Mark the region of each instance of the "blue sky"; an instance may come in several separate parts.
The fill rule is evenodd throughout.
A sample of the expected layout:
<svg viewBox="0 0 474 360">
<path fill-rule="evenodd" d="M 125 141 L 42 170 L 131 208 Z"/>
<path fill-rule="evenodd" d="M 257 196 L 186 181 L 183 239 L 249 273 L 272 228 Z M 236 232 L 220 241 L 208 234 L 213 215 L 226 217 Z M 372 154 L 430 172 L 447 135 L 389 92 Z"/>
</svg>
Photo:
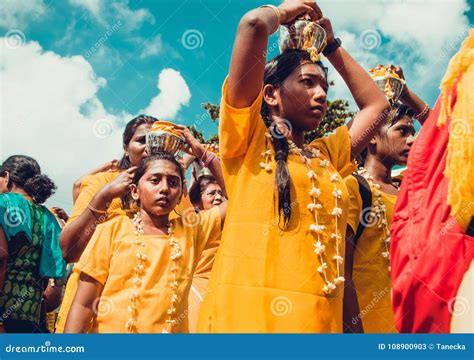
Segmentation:
<svg viewBox="0 0 474 360">
<path fill-rule="evenodd" d="M 74 179 L 90 169 L 121 154 L 120 138 L 124 123 L 145 109 L 154 116 L 188 125 L 196 124 L 208 135 L 217 132 L 217 126 L 208 119 L 200 105 L 205 101 L 219 102 L 222 81 L 227 73 L 236 28 L 240 18 L 246 11 L 266 3 L 278 4 L 280 1 L 228 0 L 146 0 L 140 1 L 112 0 L 3 0 L 0 18 L 1 44 L 2 106 L 0 159 L 14 153 L 25 153 L 36 157 L 45 170 L 60 186 L 53 200 L 59 205 L 70 208 L 70 187 Z M 404 68 L 409 86 L 431 104 L 437 99 L 439 83 L 450 59 L 474 22 L 472 4 L 466 0 L 322 0 L 319 5 L 332 21 L 336 35 L 343 39 L 343 46 L 366 68 L 382 63 L 392 62 Z M 338 75 L 331 71 L 329 77 L 337 82 L 329 97 L 350 99 L 350 94 Z M 270 58 L 278 53 L 275 36 L 270 39 Z"/>
</svg>

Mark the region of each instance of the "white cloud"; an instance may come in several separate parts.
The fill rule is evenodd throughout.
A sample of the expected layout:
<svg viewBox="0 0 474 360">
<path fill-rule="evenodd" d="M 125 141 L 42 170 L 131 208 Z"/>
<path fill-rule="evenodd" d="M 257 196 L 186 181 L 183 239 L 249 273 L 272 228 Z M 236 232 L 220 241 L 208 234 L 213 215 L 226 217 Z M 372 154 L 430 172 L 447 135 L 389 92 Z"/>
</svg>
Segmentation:
<svg viewBox="0 0 474 360">
<path fill-rule="evenodd" d="M 103 0 L 69 0 L 70 4 L 77 7 L 80 7 L 86 10 L 101 24 L 105 26 L 109 22 L 113 22 L 122 21 L 126 29 L 131 30 L 138 29 L 143 23 L 148 22 L 153 24 L 155 20 L 154 17 L 149 10 L 142 8 L 136 10 L 129 8 L 128 0 L 110 1 L 106 2 Z"/>
<path fill-rule="evenodd" d="M 158 77 L 158 82 L 157 86 L 159 91 L 159 94 L 153 98 L 147 108 L 141 111 L 144 113 L 166 120 L 173 119 L 176 115 L 182 106 L 188 105 L 191 95 L 188 85 L 184 79 L 178 71 L 169 68 L 161 71 Z"/>
<path fill-rule="evenodd" d="M 391 63 L 402 66 L 409 85 L 415 92 L 433 99 L 450 58 L 458 49 L 462 40 L 466 37 L 470 22 L 465 14 L 469 8 L 468 0 L 381 0 L 377 1 L 361 0 L 356 1 L 344 0 L 322 0 L 318 2 L 325 15 L 331 19 L 336 36 L 340 37 L 343 41 L 343 45 L 356 60 L 366 69 L 374 66 L 378 63 Z M 351 98 L 347 88 L 337 73 L 331 69 L 329 77 L 336 80 L 336 87 L 332 88 L 331 99 L 333 94 L 346 99 Z M 373 46 L 361 47 L 362 34 L 370 34 L 380 36 L 381 42 Z"/>
<path fill-rule="evenodd" d="M 125 112 L 118 115 L 108 113 L 97 95 L 98 90 L 106 85 L 106 80 L 96 75 L 89 62 L 82 56 L 63 57 L 53 52 L 43 50 L 37 42 L 27 42 L 24 46 L 13 49 L 7 47 L 4 38 L 0 38 L 0 77 L 2 84 L 2 95 L 0 99 L 0 157 L 1 161 L 11 154 L 27 154 L 37 159 L 45 173 L 53 179 L 58 186 L 58 191 L 48 203 L 63 207 L 69 211 L 72 205 L 71 189 L 75 179 L 102 163 L 121 156 L 121 137 L 124 124 L 134 116 Z M 159 87 L 160 93 L 150 104 L 150 110 L 154 109 L 155 99 L 163 116 L 171 116 L 179 111 L 179 108 L 189 100 L 190 94 L 184 81 L 176 71 L 167 68 L 160 75 Z M 174 92 L 181 94 L 173 97 Z"/>
<path fill-rule="evenodd" d="M 140 55 L 140 58 L 145 58 L 151 56 L 155 56 L 159 54 L 163 51 L 163 42 L 159 33 L 158 35 L 150 39 L 145 41 L 142 46 L 143 46 L 143 49 Z"/>
<path fill-rule="evenodd" d="M 31 0 L 27 1 L 9 0 L 2 0 L 0 15 L 0 26 L 11 29 L 12 28 L 22 28 L 26 26 L 28 22 L 30 22 L 34 19 L 38 18 L 45 13 L 46 7 L 43 0 Z"/>
<path fill-rule="evenodd" d="M 103 23 L 104 19 L 102 17 L 102 9 L 103 1 L 101 0 L 69 0 L 70 4 L 77 7 L 81 7 L 90 12 L 92 16 L 96 18 L 100 23 Z"/>
</svg>

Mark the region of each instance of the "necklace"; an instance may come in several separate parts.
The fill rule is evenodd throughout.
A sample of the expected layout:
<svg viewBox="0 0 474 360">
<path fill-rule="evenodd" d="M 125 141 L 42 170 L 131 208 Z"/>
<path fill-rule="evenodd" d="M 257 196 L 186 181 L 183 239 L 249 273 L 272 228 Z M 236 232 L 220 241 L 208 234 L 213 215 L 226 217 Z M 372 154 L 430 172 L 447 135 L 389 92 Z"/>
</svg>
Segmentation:
<svg viewBox="0 0 474 360">
<path fill-rule="evenodd" d="M 306 146 L 304 148 L 304 153 L 293 141 L 288 140 L 290 154 L 298 154 L 308 169 L 307 175 L 311 183 L 311 189 L 309 193 L 311 201 L 308 205 L 308 209 L 313 216 L 314 223 L 310 225 L 309 229 L 315 237 L 314 252 L 318 257 L 320 264 L 317 268 L 318 273 L 323 277 L 324 283 L 322 290 L 326 295 L 332 292 L 336 289 L 336 285 L 344 282 L 344 278 L 341 274 L 341 270 L 344 260 L 340 253 L 340 244 L 342 241 L 342 237 L 338 232 L 338 223 L 339 219 L 342 214 L 342 210 L 339 206 L 338 202 L 342 197 L 342 191 L 336 186 L 340 182 L 338 173 L 331 173 L 328 168 L 331 163 L 326 159 L 320 159 L 321 154 L 319 150 Z M 324 238 L 325 225 L 321 225 L 318 218 L 319 212 L 323 207 L 318 198 L 322 195 L 321 191 L 317 186 L 317 176 L 311 167 L 312 161 L 317 161 L 320 166 L 329 172 L 330 180 L 334 186 L 332 194 L 335 200 L 335 205 L 331 213 L 335 220 L 335 231 L 328 240 Z M 335 262 L 336 266 L 336 273 L 333 279 L 330 278 L 328 272 L 328 260 L 326 253 L 326 247 L 330 244 L 329 240 L 334 240 L 335 254 L 331 260 Z M 266 146 L 267 150 L 261 154 L 264 158 L 264 162 L 260 162 L 260 167 L 266 171 L 271 173 L 270 160 L 272 153 L 268 148 L 268 143 L 271 138 L 271 134 L 266 133 Z"/>
<path fill-rule="evenodd" d="M 135 288 L 129 297 L 130 305 L 128 306 L 129 318 L 126 324 L 127 331 L 131 333 L 136 332 L 137 312 L 137 303 L 139 299 L 142 282 L 142 277 L 144 273 L 146 263 L 148 258 L 145 252 L 146 243 L 142 241 L 141 237 L 144 233 L 140 211 L 134 214 L 133 222 L 135 229 L 135 237 L 134 244 L 138 247 L 136 255 L 138 262 L 136 266 L 134 266 L 134 276 L 133 281 Z M 168 234 L 170 247 L 171 271 L 173 274 L 173 280 L 170 286 L 172 291 L 171 298 L 170 297 L 171 304 L 167 312 L 168 318 L 166 321 L 167 325 L 167 329 L 163 329 L 161 333 L 171 333 L 177 322 L 175 318 L 177 302 L 179 301 L 178 292 L 179 283 L 177 277 L 177 272 L 179 268 L 176 263 L 182 255 L 179 243 L 174 237 L 174 232 L 173 225 L 170 221 L 168 224 Z"/>
<path fill-rule="evenodd" d="M 385 251 L 382 251 L 381 256 L 388 260 L 388 271 L 391 272 L 390 261 L 390 245 L 391 239 L 387 217 L 386 210 L 386 206 L 382 198 L 382 192 L 379 190 L 381 185 L 374 183 L 373 178 L 365 168 L 361 168 L 358 170 L 358 174 L 364 177 L 367 181 L 372 190 L 375 197 L 372 207 L 374 211 L 370 213 L 376 220 L 376 222 L 383 233 L 383 242 Z"/>
</svg>

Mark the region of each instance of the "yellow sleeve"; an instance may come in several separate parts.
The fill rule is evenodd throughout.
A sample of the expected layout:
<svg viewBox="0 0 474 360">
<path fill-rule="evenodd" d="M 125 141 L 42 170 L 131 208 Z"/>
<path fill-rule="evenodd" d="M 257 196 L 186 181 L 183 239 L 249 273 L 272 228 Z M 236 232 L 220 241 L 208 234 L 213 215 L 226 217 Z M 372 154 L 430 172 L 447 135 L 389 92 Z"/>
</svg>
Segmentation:
<svg viewBox="0 0 474 360">
<path fill-rule="evenodd" d="M 108 277 L 111 257 L 112 255 L 112 245 L 115 235 L 113 230 L 117 221 L 121 217 L 117 217 L 98 226 L 87 246 L 80 258 L 79 262 L 74 266 L 74 271 L 83 272 L 90 276 L 99 282 L 104 285 Z"/>
<path fill-rule="evenodd" d="M 350 201 L 348 217 L 348 221 L 347 225 L 351 227 L 354 233 L 355 234 L 360 222 L 360 214 L 362 210 L 362 199 L 360 195 L 359 188 L 359 184 L 357 180 L 353 175 L 348 175 L 344 180 L 349 193 L 349 199 Z"/>
<path fill-rule="evenodd" d="M 245 155 L 252 137 L 256 131 L 257 127 L 265 127 L 260 114 L 262 102 L 262 89 L 254 101 L 249 107 L 238 109 L 233 107 L 228 104 L 227 96 L 228 92 L 228 80 L 226 79 L 223 86 L 221 103 L 220 108 L 219 133 L 219 152 L 222 159 L 226 159 L 238 157 Z"/>
<path fill-rule="evenodd" d="M 87 176 L 82 182 L 80 187 L 80 191 L 79 195 L 76 200 L 71 214 L 68 220 L 66 225 L 70 224 L 78 218 L 86 208 L 89 203 L 94 196 L 100 188 L 95 180 L 96 180 L 94 176 Z"/>
<path fill-rule="evenodd" d="M 202 252 L 206 249 L 211 249 L 219 246 L 222 229 L 221 231 L 221 217 L 219 208 L 217 206 L 207 210 L 199 212 L 199 225 L 197 228 L 197 241 L 196 248 L 198 252 L 196 255 L 198 259 Z"/>
<path fill-rule="evenodd" d="M 344 178 L 356 170 L 355 164 L 351 160 L 351 145 L 349 132 L 347 127 L 345 124 L 344 126 L 338 127 L 334 133 L 330 135 L 313 141 L 310 145 L 319 149 L 324 156 L 332 163 L 335 168 Z"/>
</svg>

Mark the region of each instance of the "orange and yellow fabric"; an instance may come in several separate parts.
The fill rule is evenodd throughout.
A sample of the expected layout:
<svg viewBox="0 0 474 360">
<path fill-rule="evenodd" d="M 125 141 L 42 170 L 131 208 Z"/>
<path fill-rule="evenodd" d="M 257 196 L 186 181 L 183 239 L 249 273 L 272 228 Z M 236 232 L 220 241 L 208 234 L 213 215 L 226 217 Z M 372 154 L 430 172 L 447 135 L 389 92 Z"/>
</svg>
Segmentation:
<svg viewBox="0 0 474 360">
<path fill-rule="evenodd" d="M 315 250 L 315 237 L 308 228 L 314 221 L 314 215 L 307 209 L 311 199 L 309 195 L 312 185 L 307 175 L 308 169 L 297 154 L 290 154 L 287 162 L 292 181 L 291 200 L 292 215 L 287 229 L 281 230 L 278 220 L 275 187 L 275 171 L 268 172 L 260 166 L 267 147 L 266 128 L 260 114 L 262 92 L 250 107 L 240 109 L 232 108 L 227 101 L 227 80 L 225 80 L 220 111 L 220 127 L 219 131 L 221 160 L 229 201 L 222 239 L 212 271 L 208 290 L 201 307 L 198 324 L 198 332 L 280 333 L 297 332 L 342 332 L 342 310 L 343 284 L 338 285 L 334 291 L 327 295 L 323 290 L 324 278 L 317 270 L 321 264 Z M 336 255 L 335 242 L 331 237 L 332 233 L 342 234 L 340 253 L 344 254 L 344 237 L 349 206 L 347 190 L 339 173 L 347 175 L 355 169 L 350 160 L 350 140 L 347 126 L 341 126 L 333 135 L 314 141 L 311 146 L 321 151 L 321 160 L 327 161 L 327 167 L 323 168 L 316 160 L 311 163 L 321 192 L 320 200 L 322 207 L 318 221 L 325 227 L 322 236 L 326 245 L 326 256 L 331 260 Z M 335 173 L 341 193 L 339 204 L 342 214 L 336 224 L 331 213 L 334 207 L 333 186 L 329 173 Z M 336 272 L 335 261 L 329 260 L 327 272 L 333 279 Z M 269 165 L 275 170 L 276 163 L 272 156 Z"/>
<path fill-rule="evenodd" d="M 197 329 L 197 325 L 198 317 L 202 301 L 207 291 L 209 281 L 211 272 L 220 241 L 209 244 L 203 251 L 198 262 L 194 273 L 190 293 L 189 291 L 188 305 L 189 333 L 195 333 Z"/>
<path fill-rule="evenodd" d="M 88 274 L 104 286 L 100 300 L 97 306 L 97 312 L 92 331 L 99 333 L 118 333 L 127 332 L 126 324 L 130 316 L 127 307 L 131 305 L 130 296 L 135 288 L 134 281 L 137 249 L 135 228 L 130 218 L 126 216 L 118 216 L 98 227 L 74 270 Z M 147 244 L 140 250 L 147 255 L 144 271 L 141 278 L 140 295 L 136 308 L 136 332 L 141 333 L 160 333 L 168 327 L 167 320 L 173 292 L 171 286 L 174 280 L 172 269 L 175 264 L 170 258 L 169 236 L 147 235 L 140 235 L 140 240 Z M 218 241 L 221 234 L 221 222 L 220 211 L 217 207 L 199 214 L 199 222 L 193 226 L 183 222 L 182 218 L 173 219 L 173 236 L 178 242 L 183 256 L 178 260 L 177 278 L 178 284 L 177 292 L 178 300 L 174 317 L 177 321 L 174 332 L 188 332 L 187 309 L 187 300 L 193 273 L 197 260 L 205 247 Z"/>
<path fill-rule="evenodd" d="M 378 227 L 377 221 L 370 221 L 368 217 L 369 210 L 363 209 L 363 204 L 359 189 L 359 183 L 353 175 L 344 178 L 350 197 L 350 203 L 348 219 L 348 226 L 350 226 L 355 234 L 362 218 L 367 220 L 366 227 L 357 241 L 354 253 L 353 272 L 353 280 L 359 304 L 360 318 L 354 319 L 356 321 L 362 321 L 363 328 L 365 333 L 396 333 L 394 317 L 391 302 L 391 286 L 390 273 L 388 269 L 390 265 L 389 259 L 382 256 L 382 252 L 387 251 L 384 241 L 386 237 L 383 230 Z M 386 208 L 387 226 L 390 227 L 394 207 L 397 197 L 380 191 L 382 200 Z M 376 198 L 372 188 L 372 199 Z"/>
</svg>

